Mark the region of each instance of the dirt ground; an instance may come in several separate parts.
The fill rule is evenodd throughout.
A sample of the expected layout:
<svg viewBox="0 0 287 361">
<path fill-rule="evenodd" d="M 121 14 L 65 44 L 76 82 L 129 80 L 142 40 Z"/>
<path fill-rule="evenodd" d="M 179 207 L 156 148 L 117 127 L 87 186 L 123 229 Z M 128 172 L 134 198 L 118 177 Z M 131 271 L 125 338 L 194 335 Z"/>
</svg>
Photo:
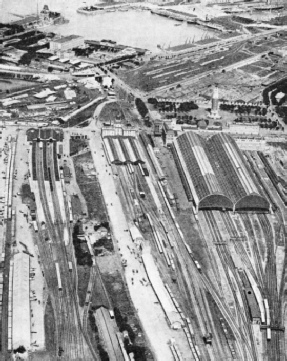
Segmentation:
<svg viewBox="0 0 287 361">
<path fill-rule="evenodd" d="M 96 172 L 93 164 L 93 160 L 90 152 L 89 152 L 76 156 L 73 158 L 76 176 L 76 180 L 81 191 L 86 201 L 88 209 L 89 218 L 97 221 L 100 223 L 107 221 L 107 217 L 106 212 L 105 205 L 101 191 L 101 189 L 97 179 Z"/>
</svg>

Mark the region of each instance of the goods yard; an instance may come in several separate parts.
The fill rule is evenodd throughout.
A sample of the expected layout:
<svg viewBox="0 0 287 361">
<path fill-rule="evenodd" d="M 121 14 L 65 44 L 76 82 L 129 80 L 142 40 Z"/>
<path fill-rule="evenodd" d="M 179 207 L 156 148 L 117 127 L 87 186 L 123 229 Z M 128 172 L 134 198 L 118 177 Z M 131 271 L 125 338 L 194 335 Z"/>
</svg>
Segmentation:
<svg viewBox="0 0 287 361">
<path fill-rule="evenodd" d="M 282 73 L 278 72 L 279 68 L 283 71 L 284 69 L 277 64 L 279 59 L 277 55 L 268 56 L 267 54 L 272 53 L 276 54 L 285 43 L 286 35 L 286 30 L 271 30 L 267 32 L 267 36 L 258 36 L 249 40 L 238 41 L 229 40 L 208 44 L 201 49 L 196 47 L 192 48 L 188 54 L 172 53 L 160 59 L 153 59 L 137 68 L 127 71 L 120 71 L 118 74 L 123 80 L 133 88 L 137 88 L 154 96 L 169 97 L 175 97 L 178 99 L 185 98 L 194 92 L 192 84 L 200 79 L 205 79 L 216 73 L 228 72 L 234 69 L 240 69 L 240 75 L 246 73 L 250 80 L 250 76 L 256 80 L 262 82 L 262 78 L 267 82 L 275 81 Z"/>
</svg>

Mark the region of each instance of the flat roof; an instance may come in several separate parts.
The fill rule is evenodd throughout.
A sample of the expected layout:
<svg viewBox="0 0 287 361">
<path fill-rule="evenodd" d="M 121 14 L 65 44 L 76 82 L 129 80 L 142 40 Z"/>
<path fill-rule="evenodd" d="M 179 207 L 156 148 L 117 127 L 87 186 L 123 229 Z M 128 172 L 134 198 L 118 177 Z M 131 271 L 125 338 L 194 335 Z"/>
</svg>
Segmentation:
<svg viewBox="0 0 287 361">
<path fill-rule="evenodd" d="M 19 253 L 14 255 L 13 282 L 12 304 L 13 304 L 12 334 L 13 346 L 13 350 L 23 345 L 27 350 L 30 346 L 31 341 L 30 336 L 30 291 L 29 275 L 30 263 L 30 256 L 24 253 Z"/>
<path fill-rule="evenodd" d="M 53 61 L 60 59 L 59 58 L 59 57 L 55 55 L 56 56 L 52 56 L 48 58 L 48 60 Z"/>
<path fill-rule="evenodd" d="M 80 38 L 84 38 L 82 36 L 74 35 L 68 35 L 70 36 L 66 36 L 59 38 L 61 39 L 52 40 L 53 42 L 60 43 L 64 43 L 70 41 L 74 39 Z"/>
<path fill-rule="evenodd" d="M 17 20 L 11 23 L 13 25 L 24 25 L 28 23 L 28 24 L 32 22 L 38 21 L 40 17 L 31 15 L 29 16 L 28 16 L 20 20 Z"/>
</svg>

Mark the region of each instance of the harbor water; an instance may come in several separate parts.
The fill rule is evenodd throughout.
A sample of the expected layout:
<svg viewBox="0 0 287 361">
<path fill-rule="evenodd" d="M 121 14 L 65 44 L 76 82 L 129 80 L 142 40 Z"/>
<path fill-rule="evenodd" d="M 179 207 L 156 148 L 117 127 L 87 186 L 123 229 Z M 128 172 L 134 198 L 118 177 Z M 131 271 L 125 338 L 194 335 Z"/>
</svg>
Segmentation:
<svg viewBox="0 0 287 361">
<path fill-rule="evenodd" d="M 21 15 L 37 13 L 37 6 L 40 11 L 46 3 L 52 11 L 58 11 L 71 22 L 63 25 L 58 25 L 43 29 L 64 35 L 73 34 L 84 36 L 85 39 L 94 40 L 108 39 L 124 45 L 128 45 L 147 49 L 153 51 L 158 51 L 158 45 L 166 48 L 188 42 L 198 41 L 203 38 L 211 37 L 213 33 L 207 30 L 191 24 L 183 23 L 150 13 L 150 11 L 135 10 L 100 13 L 95 15 L 88 15 L 76 13 L 77 8 L 87 5 L 81 1 L 75 0 L 38 0 L 38 7 L 36 0 L 27 1 L 11 0 L 0 0 L 0 21 L 5 22 L 18 19 L 15 14 Z"/>
</svg>

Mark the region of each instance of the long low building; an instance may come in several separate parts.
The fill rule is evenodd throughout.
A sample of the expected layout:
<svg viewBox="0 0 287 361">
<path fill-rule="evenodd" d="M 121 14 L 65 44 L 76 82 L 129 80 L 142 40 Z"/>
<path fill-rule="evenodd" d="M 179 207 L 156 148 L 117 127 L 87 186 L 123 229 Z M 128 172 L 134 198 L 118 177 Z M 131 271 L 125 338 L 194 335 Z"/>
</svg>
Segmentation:
<svg viewBox="0 0 287 361">
<path fill-rule="evenodd" d="M 30 348 L 30 344 L 31 340 L 30 335 L 30 297 L 29 278 L 30 260 L 30 256 L 24 253 L 19 253 L 14 255 L 13 287 L 13 293 L 12 300 L 13 304 L 12 319 L 12 341 L 14 350 L 22 346 L 27 350 Z"/>
<path fill-rule="evenodd" d="M 176 163 L 189 198 L 191 193 L 197 210 L 204 209 L 215 209 L 239 211 L 249 210 L 266 211 L 270 210 L 270 205 L 244 157 L 233 138 L 223 133 L 216 134 L 206 140 L 194 132 L 190 131 L 183 134 L 176 138 L 172 146 L 172 150 L 177 161 Z"/>
</svg>

